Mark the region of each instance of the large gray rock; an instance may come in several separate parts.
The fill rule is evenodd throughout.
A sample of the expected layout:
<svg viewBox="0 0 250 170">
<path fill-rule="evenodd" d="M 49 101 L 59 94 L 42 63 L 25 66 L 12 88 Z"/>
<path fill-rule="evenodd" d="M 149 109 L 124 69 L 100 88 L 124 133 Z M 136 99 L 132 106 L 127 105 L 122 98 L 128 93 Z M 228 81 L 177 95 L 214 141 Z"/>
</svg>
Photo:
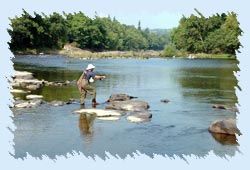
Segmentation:
<svg viewBox="0 0 250 170">
<path fill-rule="evenodd" d="M 131 122 L 140 123 L 149 121 L 152 117 L 152 114 L 148 112 L 140 112 L 138 113 L 134 113 L 128 116 L 127 115 L 127 120 Z"/>
<path fill-rule="evenodd" d="M 106 107 L 106 109 L 122 110 L 127 111 L 140 111 L 147 110 L 149 108 L 149 104 L 146 102 L 138 100 L 127 100 L 125 101 L 114 101 L 109 103 Z"/>
<path fill-rule="evenodd" d="M 107 101 L 107 102 L 120 101 L 124 101 L 129 100 L 137 97 L 130 96 L 126 94 L 112 94 Z"/>
<path fill-rule="evenodd" d="M 241 133 L 239 129 L 237 128 L 236 123 L 236 119 L 224 119 L 226 120 L 221 120 L 213 122 L 209 127 L 209 129 L 208 127 L 209 132 L 214 133 L 218 133 L 230 135 L 234 135 L 236 134 L 241 135 Z"/>
</svg>

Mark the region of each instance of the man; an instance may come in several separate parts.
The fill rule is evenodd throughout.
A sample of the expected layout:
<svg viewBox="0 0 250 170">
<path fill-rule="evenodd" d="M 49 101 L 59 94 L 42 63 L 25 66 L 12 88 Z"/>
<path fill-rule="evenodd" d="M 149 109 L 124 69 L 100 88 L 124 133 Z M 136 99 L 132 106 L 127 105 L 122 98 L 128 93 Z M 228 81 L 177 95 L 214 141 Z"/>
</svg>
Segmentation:
<svg viewBox="0 0 250 170">
<path fill-rule="evenodd" d="M 96 100 L 96 91 L 95 89 L 90 83 L 94 82 L 94 78 L 95 79 L 101 80 L 106 78 L 106 76 L 95 75 L 93 71 L 94 71 L 95 66 L 89 63 L 85 71 L 83 71 L 83 72 L 79 79 L 77 83 L 80 93 L 81 97 L 80 101 L 81 105 L 84 105 L 85 103 L 85 99 L 88 91 L 92 96 L 92 106 L 94 106 L 94 107 L 100 103 L 97 103 Z"/>
</svg>

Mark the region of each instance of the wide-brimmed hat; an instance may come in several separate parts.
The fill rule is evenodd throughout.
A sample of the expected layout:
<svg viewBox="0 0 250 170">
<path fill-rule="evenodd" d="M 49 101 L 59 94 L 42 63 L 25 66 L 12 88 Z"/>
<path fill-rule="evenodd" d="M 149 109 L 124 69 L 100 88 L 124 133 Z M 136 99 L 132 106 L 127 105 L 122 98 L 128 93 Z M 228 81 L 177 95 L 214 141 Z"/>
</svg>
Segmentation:
<svg viewBox="0 0 250 170">
<path fill-rule="evenodd" d="M 94 69 L 96 67 L 94 65 L 90 64 L 89 63 L 86 69 L 87 70 Z"/>
</svg>

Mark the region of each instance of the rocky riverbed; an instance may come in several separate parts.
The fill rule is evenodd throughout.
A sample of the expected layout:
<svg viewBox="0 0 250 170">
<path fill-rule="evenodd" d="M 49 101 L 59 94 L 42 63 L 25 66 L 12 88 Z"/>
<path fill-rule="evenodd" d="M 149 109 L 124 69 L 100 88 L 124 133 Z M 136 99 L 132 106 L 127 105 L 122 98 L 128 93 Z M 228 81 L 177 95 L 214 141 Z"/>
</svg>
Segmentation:
<svg viewBox="0 0 250 170">
<path fill-rule="evenodd" d="M 106 103 L 105 104 L 104 108 L 82 108 L 78 110 L 73 111 L 73 113 L 80 114 L 84 113 L 93 114 L 99 119 L 104 120 L 119 120 L 121 116 L 126 116 L 126 119 L 131 122 L 140 123 L 149 121 L 152 119 L 153 115 L 149 109 L 150 107 L 148 103 L 142 100 L 137 100 L 136 97 L 125 94 L 111 94 Z M 11 84 L 15 89 L 10 89 L 11 93 L 21 93 L 26 94 L 26 100 L 18 100 L 17 98 L 11 107 L 18 108 L 31 108 L 38 107 L 43 104 L 48 104 L 49 106 L 58 107 L 69 104 L 80 104 L 79 99 L 70 99 L 66 102 L 58 101 L 54 101 L 48 102 L 43 100 L 43 96 L 39 95 L 29 94 L 32 90 L 35 90 L 44 86 L 59 86 L 76 85 L 76 81 L 54 82 L 50 82 L 43 80 L 39 80 L 33 77 L 32 73 L 24 71 L 16 71 Z M 208 129 L 212 134 L 216 140 L 221 139 L 220 135 L 226 135 L 235 136 L 235 134 L 240 135 L 242 134 L 237 127 L 235 118 L 230 120 L 224 119 L 226 120 L 219 120 L 212 122 Z M 229 110 L 236 113 L 239 112 L 237 109 L 238 108 L 215 104 L 211 107 L 218 109 Z M 158 101 L 166 104 L 171 101 L 168 99 L 163 99 Z M 22 90 L 17 88 L 22 86 Z M 228 137 L 223 137 L 223 139 L 228 139 Z"/>
</svg>

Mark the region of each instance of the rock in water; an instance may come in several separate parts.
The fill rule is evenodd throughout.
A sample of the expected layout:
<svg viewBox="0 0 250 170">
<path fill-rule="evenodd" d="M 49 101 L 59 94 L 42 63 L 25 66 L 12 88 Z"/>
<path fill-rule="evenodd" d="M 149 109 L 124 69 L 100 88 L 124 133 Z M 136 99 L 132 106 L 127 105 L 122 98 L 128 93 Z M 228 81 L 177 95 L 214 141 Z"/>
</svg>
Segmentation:
<svg viewBox="0 0 250 170">
<path fill-rule="evenodd" d="M 96 118 L 100 120 L 111 121 L 116 121 L 120 119 L 120 117 L 116 116 L 111 116 L 109 117 L 98 117 Z"/>
<path fill-rule="evenodd" d="M 28 93 L 28 92 L 23 90 L 17 89 L 11 89 L 10 92 L 13 93 Z"/>
<path fill-rule="evenodd" d="M 162 99 L 161 102 L 166 103 L 170 102 L 170 100 L 166 99 Z"/>
<path fill-rule="evenodd" d="M 149 104 L 146 102 L 138 100 L 128 100 L 126 101 L 116 101 L 110 102 L 110 104 L 106 106 L 106 109 L 123 110 L 126 111 L 140 111 L 147 110 L 149 108 Z"/>
<path fill-rule="evenodd" d="M 131 122 L 140 123 L 148 121 L 152 118 L 152 114 L 147 112 L 143 113 L 145 112 L 139 112 L 141 113 L 136 113 L 132 114 L 127 117 L 127 120 Z"/>
<path fill-rule="evenodd" d="M 15 108 L 30 108 L 33 106 L 28 102 L 22 102 L 24 103 L 19 103 L 14 105 Z"/>
<path fill-rule="evenodd" d="M 213 108 L 221 109 L 225 109 L 227 108 L 223 105 L 213 105 Z"/>
<path fill-rule="evenodd" d="M 126 94 L 112 94 L 107 101 L 107 102 L 118 101 L 124 101 L 129 100 L 137 97 L 130 96 Z"/>
<path fill-rule="evenodd" d="M 40 99 L 44 97 L 41 95 L 28 95 L 27 94 L 26 99 Z"/>
<path fill-rule="evenodd" d="M 15 71 L 14 76 L 12 76 L 16 79 L 33 79 L 33 77 L 32 73 L 25 71 Z"/>
<path fill-rule="evenodd" d="M 211 124 L 208 129 L 210 131 L 208 132 L 214 133 L 218 133 L 230 135 L 234 135 L 236 134 L 241 135 L 241 133 L 239 129 L 237 128 L 236 123 L 236 119 L 226 119 L 224 120 L 216 121 Z"/>
<path fill-rule="evenodd" d="M 55 106 L 55 107 L 59 106 L 63 106 L 64 104 L 64 102 L 60 101 L 53 101 L 49 103 L 51 106 Z"/>
<path fill-rule="evenodd" d="M 121 116 L 125 114 L 123 111 L 111 110 L 95 109 L 81 109 L 73 112 L 76 113 L 85 113 L 96 114 L 97 117 L 101 117 L 116 116 Z"/>
<path fill-rule="evenodd" d="M 42 100 L 38 99 L 32 99 L 34 100 L 26 101 L 16 101 L 16 105 L 15 103 L 14 107 L 19 108 L 31 108 L 40 106 L 43 102 Z"/>
</svg>

